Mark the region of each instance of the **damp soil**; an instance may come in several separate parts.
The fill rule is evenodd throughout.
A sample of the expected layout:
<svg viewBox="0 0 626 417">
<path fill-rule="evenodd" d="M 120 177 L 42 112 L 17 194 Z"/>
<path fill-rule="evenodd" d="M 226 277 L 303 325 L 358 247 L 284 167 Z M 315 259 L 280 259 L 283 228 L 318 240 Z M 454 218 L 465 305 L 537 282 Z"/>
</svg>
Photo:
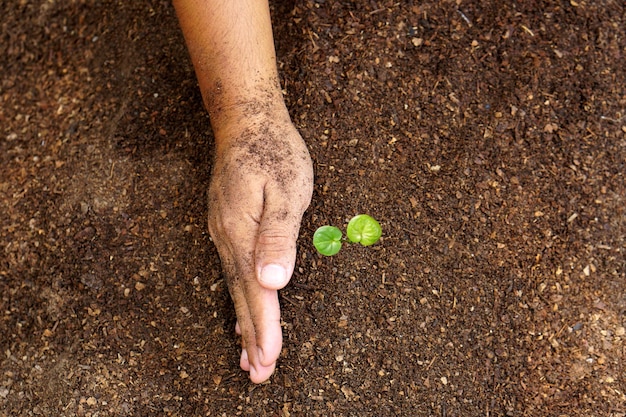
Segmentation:
<svg viewBox="0 0 626 417">
<path fill-rule="evenodd" d="M 265 384 L 253 385 L 239 368 L 234 312 L 207 229 L 207 193 L 214 139 L 173 9 L 169 1 L 20 1 L 0 2 L 0 416 L 626 416 L 626 211 L 626 10 L 622 1 L 343 1 L 305 0 L 273 2 L 272 9 L 280 75 L 290 113 L 310 149 L 316 173 L 313 201 L 303 219 L 296 270 L 290 285 L 281 292 L 284 347 L 275 375 Z M 369 213 L 381 221 L 384 233 L 381 242 L 369 248 L 350 246 L 331 259 L 318 255 L 310 242 L 315 228 L 324 224 L 343 226 L 356 213 Z"/>
</svg>

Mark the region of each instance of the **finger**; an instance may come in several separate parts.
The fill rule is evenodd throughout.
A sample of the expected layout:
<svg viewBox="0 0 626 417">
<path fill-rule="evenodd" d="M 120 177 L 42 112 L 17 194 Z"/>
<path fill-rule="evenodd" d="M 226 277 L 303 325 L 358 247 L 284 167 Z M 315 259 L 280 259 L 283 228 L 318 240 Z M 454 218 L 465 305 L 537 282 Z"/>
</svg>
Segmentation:
<svg viewBox="0 0 626 417">
<path fill-rule="evenodd" d="M 259 367 L 268 367 L 273 365 L 279 357 L 282 346 L 282 329 L 280 323 L 280 306 L 277 291 L 266 289 L 260 286 L 256 280 L 253 280 L 248 283 L 250 293 L 254 293 L 254 297 L 248 297 L 249 306 L 255 332 L 256 358 L 250 358 L 253 364 Z M 249 347 L 249 355 L 252 353 Z"/>
<path fill-rule="evenodd" d="M 247 297 L 254 296 L 254 288 L 247 289 L 246 281 L 255 281 L 253 262 L 250 250 L 246 251 L 246 239 L 235 236 L 234 240 L 239 245 L 233 245 L 232 240 L 222 238 L 228 236 L 220 222 L 214 222 L 212 229 L 212 233 L 222 264 L 230 295 L 233 301 L 237 318 L 235 332 L 241 336 L 242 349 L 240 359 L 240 367 L 245 371 L 250 373 L 251 380 L 256 383 L 262 382 L 271 376 L 273 368 L 269 370 L 262 366 L 259 359 L 255 327 L 251 315 Z M 253 240 L 248 245 L 253 246 Z"/>
<path fill-rule="evenodd" d="M 241 369 L 247 372 L 250 372 L 250 365 L 248 357 L 247 350 L 244 346 L 242 349 L 240 359 L 240 365 Z"/>
<path fill-rule="evenodd" d="M 259 350 L 256 340 L 256 333 L 248 302 L 246 284 L 243 278 L 235 278 L 228 280 L 232 283 L 230 288 L 231 297 L 233 300 L 237 317 L 236 332 L 241 334 L 242 340 L 242 349 L 240 359 L 240 365 L 243 370 L 249 372 L 251 380 L 256 383 L 262 382 L 270 376 L 260 363 Z"/>
<path fill-rule="evenodd" d="M 282 330 L 280 324 L 280 306 L 276 289 L 281 288 L 288 283 L 293 271 L 296 255 L 296 241 L 302 214 L 306 206 L 295 201 L 287 202 L 279 196 L 274 195 L 268 190 L 265 196 L 264 209 L 259 228 L 255 251 L 256 279 L 245 280 L 246 298 L 255 333 L 256 350 L 251 345 L 247 337 L 246 356 L 241 362 L 245 366 L 249 363 L 251 379 L 269 377 L 281 352 L 282 344 Z"/>
<path fill-rule="evenodd" d="M 284 194 L 274 186 L 268 184 L 264 197 L 264 209 L 259 228 L 255 251 L 255 258 L 257 278 L 262 286 L 268 289 L 281 289 L 288 283 L 293 272 L 296 256 L 296 243 L 302 216 L 309 200 L 305 194 L 284 199 Z"/>
<path fill-rule="evenodd" d="M 280 308 L 276 291 L 263 288 L 256 279 L 252 249 L 247 249 L 254 246 L 256 236 L 255 229 L 259 226 L 254 222 L 250 222 L 245 229 L 239 229 L 228 234 L 229 240 L 216 239 L 215 241 L 223 266 L 231 297 L 233 301 L 237 317 L 235 331 L 242 336 L 242 350 L 240 360 L 240 365 L 243 370 L 249 372 L 252 382 L 259 383 L 268 379 L 274 371 L 282 345 L 282 331 L 280 325 Z M 215 227 L 215 231 L 223 231 L 222 227 Z M 242 225 L 246 222 L 242 220 L 236 224 Z"/>
<path fill-rule="evenodd" d="M 248 268 L 239 280 L 233 281 L 231 296 L 234 302 L 238 321 L 238 328 L 242 336 L 242 354 L 240 360 L 240 365 L 245 371 L 249 371 L 252 382 L 259 383 L 268 379 L 274 371 L 282 346 L 282 330 L 280 326 L 280 307 L 276 290 L 268 290 L 259 285 L 253 273 L 253 268 Z"/>
</svg>

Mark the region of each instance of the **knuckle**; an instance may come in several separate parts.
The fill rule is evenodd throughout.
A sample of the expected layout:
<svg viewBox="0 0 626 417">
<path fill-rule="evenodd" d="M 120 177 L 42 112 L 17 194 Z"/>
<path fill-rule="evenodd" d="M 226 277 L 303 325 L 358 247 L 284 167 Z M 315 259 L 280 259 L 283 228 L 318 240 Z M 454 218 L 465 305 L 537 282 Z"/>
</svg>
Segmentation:
<svg viewBox="0 0 626 417">
<path fill-rule="evenodd" d="M 296 244 L 296 239 L 290 234 L 281 233 L 273 232 L 261 232 L 258 237 L 257 244 L 260 250 L 264 252 L 281 252 L 286 251 L 295 250 Z"/>
</svg>

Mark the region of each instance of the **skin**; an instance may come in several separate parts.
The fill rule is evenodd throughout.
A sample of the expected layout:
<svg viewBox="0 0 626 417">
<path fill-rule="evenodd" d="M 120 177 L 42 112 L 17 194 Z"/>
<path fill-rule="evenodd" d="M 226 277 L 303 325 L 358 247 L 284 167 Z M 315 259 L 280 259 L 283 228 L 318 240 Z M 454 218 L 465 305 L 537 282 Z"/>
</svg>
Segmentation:
<svg viewBox="0 0 626 417">
<path fill-rule="evenodd" d="M 196 73 L 206 109 L 209 113 L 215 139 L 216 153 L 209 192 L 209 231 L 218 251 L 237 316 L 236 332 L 242 336 L 241 368 L 249 373 L 251 380 L 257 384 L 265 381 L 273 374 L 282 346 L 282 331 L 280 325 L 280 309 L 277 291 L 287 285 L 293 272 L 296 256 L 296 242 L 303 213 L 310 203 L 313 186 L 313 168 L 306 145 L 291 121 L 279 86 L 268 0 L 174 0 L 174 4 Z"/>
</svg>

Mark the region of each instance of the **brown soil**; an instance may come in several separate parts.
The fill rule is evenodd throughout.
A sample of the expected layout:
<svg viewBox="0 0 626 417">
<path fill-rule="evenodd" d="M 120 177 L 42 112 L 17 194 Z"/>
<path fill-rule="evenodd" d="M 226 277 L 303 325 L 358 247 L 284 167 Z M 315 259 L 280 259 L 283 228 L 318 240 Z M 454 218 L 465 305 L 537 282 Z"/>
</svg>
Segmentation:
<svg viewBox="0 0 626 417">
<path fill-rule="evenodd" d="M 11 416 L 622 416 L 626 415 L 626 211 L 626 10 L 622 1 L 352 1 L 297 0 L 272 4 L 281 77 L 292 117 L 309 145 L 317 172 L 314 200 L 302 223 L 297 270 L 291 284 L 281 292 L 285 342 L 278 368 L 270 383 L 254 386 L 238 367 L 238 341 L 233 331 L 234 315 L 215 250 L 206 232 L 206 193 L 213 152 L 210 128 L 173 9 L 168 1 L 103 2 L 39 0 L 2 3 L 0 58 L 0 417 Z M 364 211 L 382 220 L 383 242 L 371 248 L 349 247 L 333 258 L 317 256 L 310 242 L 314 229 L 323 224 L 345 225 L 350 216 Z"/>
</svg>

